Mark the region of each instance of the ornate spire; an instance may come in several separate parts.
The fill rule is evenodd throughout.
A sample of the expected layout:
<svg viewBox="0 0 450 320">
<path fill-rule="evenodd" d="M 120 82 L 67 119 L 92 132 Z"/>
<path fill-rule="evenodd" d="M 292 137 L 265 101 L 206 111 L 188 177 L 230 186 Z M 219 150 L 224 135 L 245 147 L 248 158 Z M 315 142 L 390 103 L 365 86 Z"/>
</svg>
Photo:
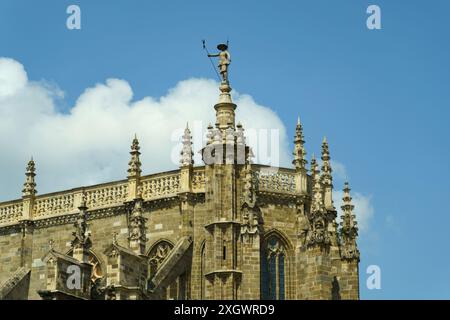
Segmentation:
<svg viewBox="0 0 450 320">
<path fill-rule="evenodd" d="M 333 187 L 332 176 L 332 170 L 330 162 L 330 156 L 329 149 L 326 137 L 324 137 L 322 145 L 322 154 L 321 181 L 324 187 L 324 200 L 325 206 L 330 212 L 334 212 L 335 217 L 336 215 L 336 210 L 333 203 L 332 194 Z"/>
<path fill-rule="evenodd" d="M 330 156 L 328 143 L 326 137 L 324 137 L 322 144 L 322 157 L 321 155 L 322 165 L 321 169 L 322 173 L 322 183 L 326 186 L 332 186 L 332 171 L 330 161 Z"/>
<path fill-rule="evenodd" d="M 296 169 L 306 169 L 306 166 L 307 162 L 305 158 L 306 156 L 306 152 L 304 146 L 305 140 L 304 142 L 303 129 L 299 117 L 298 120 L 296 128 L 296 132 L 294 142 L 294 153 L 293 151 L 294 158 L 293 162 L 292 162 Z"/>
<path fill-rule="evenodd" d="M 315 180 L 315 176 L 319 174 L 317 162 L 315 156 L 315 154 L 313 153 L 311 158 L 310 169 L 310 174 L 313 182 L 313 184 Z"/>
<path fill-rule="evenodd" d="M 137 197 L 134 202 L 134 206 L 130 213 L 129 222 L 130 235 L 129 236 L 130 247 L 136 254 L 141 255 L 145 254 L 145 247 L 147 239 L 146 236 L 146 221 L 147 219 L 143 217 L 143 208 L 142 189 L 140 186 L 138 189 Z"/>
<path fill-rule="evenodd" d="M 235 132 L 236 137 L 236 141 L 237 145 L 245 145 L 245 140 L 244 129 L 241 123 L 239 122 L 237 125 L 236 134 Z"/>
<path fill-rule="evenodd" d="M 31 156 L 31 160 L 28 163 L 26 170 L 26 180 L 24 184 L 24 187 L 22 191 L 23 196 L 32 196 L 36 195 L 37 192 L 35 188 L 36 188 L 35 177 L 36 176 L 35 171 L 35 163 L 32 157 Z"/>
<path fill-rule="evenodd" d="M 90 236 L 87 232 L 87 212 L 86 199 L 86 195 L 83 191 L 82 200 L 80 206 L 78 207 L 79 211 L 76 221 L 74 224 L 76 230 L 71 234 L 74 236 L 74 240 L 72 240 L 71 245 L 73 249 L 73 256 L 80 261 L 87 262 L 88 256 L 88 251 L 92 245 L 90 238 Z"/>
<path fill-rule="evenodd" d="M 342 241 L 341 254 L 342 258 L 350 260 L 355 259 L 359 261 L 360 254 L 356 243 L 356 239 L 358 235 L 358 229 L 355 215 L 353 213 L 354 206 L 351 201 L 352 201 L 350 194 L 350 188 L 348 182 L 346 182 L 343 189 L 344 193 L 342 200 L 343 200 L 343 204 L 341 207 L 343 213 L 341 217 L 341 223 L 340 221 L 341 229 L 341 237 Z"/>
<path fill-rule="evenodd" d="M 214 142 L 214 132 L 213 128 L 214 129 L 211 123 L 210 122 L 207 128 L 207 132 L 206 136 L 207 140 L 207 145 L 208 145 Z"/>
<path fill-rule="evenodd" d="M 324 208 L 323 197 L 323 187 L 320 180 L 320 176 L 316 170 L 313 177 L 312 199 L 311 209 L 311 213 L 314 214 L 318 212 L 322 212 Z M 316 167 L 317 169 L 317 165 L 315 165 Z"/>
<path fill-rule="evenodd" d="M 194 163 L 193 159 L 192 142 L 192 137 L 187 123 L 184 133 L 182 137 L 182 150 L 180 153 L 181 157 L 180 162 L 181 166 L 189 166 L 193 164 Z"/>
<path fill-rule="evenodd" d="M 139 158 L 140 152 L 139 153 L 140 148 L 138 138 L 137 140 L 136 134 L 135 136 L 132 143 L 131 148 L 130 155 L 131 153 L 131 160 L 129 161 L 128 178 L 139 177 L 140 177 L 141 171 L 141 163 Z"/>
</svg>

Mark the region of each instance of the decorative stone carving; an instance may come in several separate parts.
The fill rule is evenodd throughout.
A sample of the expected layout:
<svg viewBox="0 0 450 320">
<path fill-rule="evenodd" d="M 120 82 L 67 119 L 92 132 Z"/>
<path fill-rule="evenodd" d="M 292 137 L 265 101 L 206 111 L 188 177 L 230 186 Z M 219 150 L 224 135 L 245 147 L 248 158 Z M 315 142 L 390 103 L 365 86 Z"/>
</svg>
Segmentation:
<svg viewBox="0 0 450 320">
<path fill-rule="evenodd" d="M 180 179 L 180 175 L 178 173 L 173 175 L 167 175 L 165 176 L 152 178 L 148 180 L 144 180 L 142 183 L 142 191 L 144 200 L 149 200 L 153 198 L 170 195 L 176 195 L 179 190 Z"/>
<path fill-rule="evenodd" d="M 305 245 L 306 243 L 308 233 L 310 229 L 310 224 L 307 217 L 302 213 L 298 213 L 297 220 L 297 224 L 298 236 L 300 239 L 302 243 L 302 245 Z"/>
<path fill-rule="evenodd" d="M 149 254 L 150 276 L 150 277 L 154 276 L 161 265 L 165 259 L 166 259 L 173 247 L 171 244 L 165 241 L 161 241 L 161 242 L 157 244 L 157 246 L 153 248 Z"/>
<path fill-rule="evenodd" d="M 298 120 L 296 128 L 296 132 L 294 142 L 294 151 L 293 153 L 294 157 L 293 164 L 296 169 L 306 169 L 306 163 L 307 165 L 306 156 L 306 151 L 304 146 L 305 140 L 304 142 L 303 129 L 299 117 Z"/>
<path fill-rule="evenodd" d="M 14 203 L 5 205 L 0 207 L 0 224 L 6 224 L 16 222 L 18 222 L 22 216 L 23 206 L 22 202 L 18 202 L 20 203 Z"/>
<path fill-rule="evenodd" d="M 87 254 L 88 258 L 86 262 L 92 265 L 92 269 L 91 280 L 94 284 L 98 279 L 102 279 L 104 277 L 104 273 L 99 260 L 91 250 Z M 73 256 L 73 250 L 71 250 L 67 253 L 69 256 Z M 53 242 L 49 245 L 53 247 Z"/>
<path fill-rule="evenodd" d="M 244 176 L 243 197 L 242 216 L 241 235 L 247 238 L 260 232 L 260 224 L 262 223 L 262 219 L 260 210 L 256 204 L 257 201 L 256 194 L 254 187 L 254 177 L 251 165 L 252 161 L 253 153 L 249 150 L 246 161 L 245 169 L 243 170 Z"/>
<path fill-rule="evenodd" d="M 332 171 L 330 161 L 330 156 L 328 143 L 325 137 L 324 138 L 322 144 L 322 154 L 321 158 L 322 162 L 321 173 L 321 181 L 324 186 L 332 186 Z"/>
<path fill-rule="evenodd" d="M 236 144 L 241 145 L 245 145 L 245 141 L 244 130 L 242 125 L 240 122 L 237 124 L 236 135 Z"/>
<path fill-rule="evenodd" d="M 195 171 L 193 172 L 192 183 L 192 187 L 194 192 L 200 192 L 205 190 L 205 173 L 202 169 L 202 171 Z"/>
<path fill-rule="evenodd" d="M 214 134 L 213 127 L 211 123 L 209 123 L 207 128 L 207 132 L 206 136 L 207 140 L 207 145 L 212 144 L 214 141 Z"/>
<path fill-rule="evenodd" d="M 222 133 L 219 129 L 214 129 L 212 130 L 213 134 L 213 144 L 222 144 L 223 140 Z"/>
<path fill-rule="evenodd" d="M 225 140 L 226 144 L 230 145 L 234 144 L 235 140 L 235 133 L 234 129 L 230 126 L 225 131 Z"/>
<path fill-rule="evenodd" d="M 351 201 L 352 199 L 350 195 L 350 188 L 348 182 L 346 182 L 344 188 L 343 205 L 341 206 L 343 213 L 341 217 L 341 223 L 340 221 L 341 228 L 340 232 L 342 241 L 341 246 L 341 258 L 349 260 L 358 260 L 359 262 L 360 254 L 358 248 L 357 249 L 356 239 L 358 235 L 358 230 L 357 223 L 355 219 L 355 215 L 353 213 L 354 206 Z"/>
<path fill-rule="evenodd" d="M 114 185 L 96 189 L 88 190 L 86 192 L 87 201 L 86 204 L 91 209 L 107 206 L 114 205 L 122 205 L 127 199 L 128 192 L 128 188 L 127 184 L 120 184 L 118 185 Z"/>
<path fill-rule="evenodd" d="M 74 194 L 72 193 L 70 194 L 64 194 L 56 196 L 36 199 L 35 206 L 35 211 L 34 216 L 39 218 L 44 217 L 56 215 L 66 213 L 74 210 Z"/>
<path fill-rule="evenodd" d="M 241 227 L 241 234 L 244 235 L 253 235 L 259 233 L 260 217 L 260 212 L 257 207 L 252 208 L 246 205 L 245 204 L 242 210 L 242 219 L 243 221 Z"/>
<path fill-rule="evenodd" d="M 31 159 L 28 163 L 26 170 L 26 179 L 22 192 L 23 196 L 32 196 L 36 195 L 37 191 L 36 190 L 35 175 L 36 177 L 35 170 L 35 163 L 32 157 Z"/>
<path fill-rule="evenodd" d="M 189 166 L 193 165 L 194 161 L 193 161 L 192 140 L 192 138 L 191 133 L 187 125 L 182 138 L 182 149 L 180 153 L 181 156 L 180 163 L 182 167 Z"/>
<path fill-rule="evenodd" d="M 295 175 L 293 174 L 282 172 L 270 173 L 272 172 L 264 172 L 258 171 L 260 172 L 255 172 L 256 179 L 257 181 L 258 191 L 268 191 L 273 192 L 284 193 L 288 192 L 291 193 L 295 193 Z"/>
<path fill-rule="evenodd" d="M 323 193 L 322 186 L 320 182 L 320 177 L 315 159 L 314 157 L 311 162 L 311 169 L 313 177 L 313 184 L 314 182 L 313 191 L 310 219 L 310 225 L 311 227 L 307 235 L 307 244 L 309 247 L 318 246 L 328 248 L 331 243 L 331 238 L 330 234 L 328 230 L 328 214 L 323 202 Z"/>
<path fill-rule="evenodd" d="M 90 236 L 87 231 L 87 216 L 86 195 L 87 194 L 83 193 L 81 205 L 79 207 L 79 211 L 76 222 L 74 224 L 75 228 L 75 232 L 73 232 L 74 240 L 72 240 L 71 244 L 73 251 L 73 257 L 81 262 L 88 262 L 88 252 L 92 245 L 90 238 Z"/>
<path fill-rule="evenodd" d="M 130 155 L 131 153 L 131 160 L 129 161 L 128 176 L 129 178 L 134 177 L 139 177 L 141 173 L 141 163 L 139 158 L 140 152 L 139 153 L 140 148 L 138 140 L 136 136 L 134 137 L 131 147 Z"/>
<path fill-rule="evenodd" d="M 145 250 L 146 238 L 146 223 L 147 219 L 143 217 L 143 213 L 142 204 L 143 200 L 141 194 L 142 196 L 142 188 L 138 188 L 138 196 L 134 202 L 134 206 L 130 213 L 129 218 L 129 227 L 130 233 L 129 235 L 130 247 L 136 254 L 140 255 L 144 254 Z"/>
</svg>

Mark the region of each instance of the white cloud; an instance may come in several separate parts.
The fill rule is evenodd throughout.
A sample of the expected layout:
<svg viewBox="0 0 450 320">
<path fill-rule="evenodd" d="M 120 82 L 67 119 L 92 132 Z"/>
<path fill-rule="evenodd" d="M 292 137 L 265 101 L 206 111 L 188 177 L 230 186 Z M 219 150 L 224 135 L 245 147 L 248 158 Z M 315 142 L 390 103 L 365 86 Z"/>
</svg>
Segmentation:
<svg viewBox="0 0 450 320">
<path fill-rule="evenodd" d="M 371 196 L 365 195 L 359 192 L 351 190 L 352 203 L 355 207 L 354 211 L 360 232 L 368 232 L 369 226 L 374 214 L 374 210 L 372 202 Z M 331 160 L 331 164 L 333 171 L 333 177 L 335 184 L 335 189 L 333 192 L 333 196 L 334 204 L 338 211 L 338 224 L 341 220 L 340 217 L 342 213 L 341 207 L 343 203 L 342 199 L 343 195 L 343 191 L 337 189 L 336 185 L 340 184 L 341 186 L 345 182 L 349 182 L 349 179 L 345 165 L 340 162 L 335 160 Z"/>
<path fill-rule="evenodd" d="M 333 177 L 339 181 L 344 182 L 348 180 L 348 177 L 345 165 L 341 163 L 338 161 L 332 159 L 330 160 L 333 173 Z"/>
<path fill-rule="evenodd" d="M 0 58 L 0 146 L 2 153 L 0 160 L 0 200 L 20 197 L 26 163 L 31 155 L 35 157 L 37 168 L 37 180 L 39 194 L 78 186 L 125 178 L 129 156 L 128 152 L 132 137 L 136 133 L 140 139 L 144 174 L 177 168 L 178 164 L 171 162 L 171 155 L 181 133 L 188 120 L 193 130 L 195 151 L 201 150 L 202 142 L 202 134 L 210 121 L 214 124 L 215 114 L 213 106 L 218 101 L 218 85 L 215 81 L 207 79 L 190 79 L 180 82 L 164 96 L 159 98 L 147 97 L 134 102 L 132 89 L 126 80 L 109 79 L 105 82 L 86 89 L 68 112 L 62 113 L 56 108 L 57 100 L 63 97 L 61 90 L 42 81 L 38 82 L 29 81 L 24 67 L 17 61 L 7 58 Z M 290 165 L 290 151 L 285 127 L 275 112 L 256 103 L 251 96 L 234 92 L 233 101 L 238 105 L 237 120 L 242 122 L 248 133 L 250 128 L 257 129 L 278 129 L 280 144 L 280 165 Z M 197 154 L 195 163 L 200 164 L 200 159 Z"/>
<path fill-rule="evenodd" d="M 371 196 L 364 195 L 358 192 L 351 192 L 352 202 L 355 207 L 353 213 L 355 214 L 358 225 L 360 232 L 364 232 L 368 231 L 370 223 L 372 219 L 374 214 L 374 210 L 371 199 Z M 343 203 L 342 199 L 343 195 L 343 191 L 337 190 L 333 192 L 333 197 L 334 203 L 338 211 L 338 221 L 340 221 L 340 217 L 342 213 L 341 207 Z"/>
<path fill-rule="evenodd" d="M 16 61 L 12 59 L 6 58 L 2 58 L 0 61 L 0 98 L 10 96 L 15 94 L 25 87 L 28 81 L 26 73 L 22 65 Z"/>
</svg>

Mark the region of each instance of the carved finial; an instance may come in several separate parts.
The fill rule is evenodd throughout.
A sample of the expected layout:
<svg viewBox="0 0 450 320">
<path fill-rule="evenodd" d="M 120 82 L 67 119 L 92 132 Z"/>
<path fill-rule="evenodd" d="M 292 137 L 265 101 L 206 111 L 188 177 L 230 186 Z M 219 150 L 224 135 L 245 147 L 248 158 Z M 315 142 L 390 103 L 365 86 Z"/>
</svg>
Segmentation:
<svg viewBox="0 0 450 320">
<path fill-rule="evenodd" d="M 334 215 L 336 215 L 336 211 L 333 204 L 332 193 L 333 185 L 332 174 L 332 170 L 331 166 L 329 149 L 328 142 L 325 136 L 322 143 L 322 153 L 321 160 L 322 158 L 321 177 L 321 181 L 323 185 L 324 189 L 325 199 L 324 198 L 326 208 L 329 210 L 334 212 Z"/>
<path fill-rule="evenodd" d="M 134 200 L 134 206 L 129 215 L 129 237 L 128 237 L 130 248 L 137 254 L 142 255 L 145 253 L 146 235 L 146 223 L 147 219 L 143 217 L 143 201 L 142 197 L 139 197 Z"/>
<path fill-rule="evenodd" d="M 311 247 L 312 246 L 328 247 L 331 243 L 331 234 L 328 229 L 328 213 L 324 204 L 323 189 L 315 157 L 313 154 L 311 162 L 311 176 L 313 185 L 310 215 L 310 229 L 307 235 L 307 245 Z"/>
<path fill-rule="evenodd" d="M 355 259 L 359 260 L 360 253 L 357 248 L 356 239 L 358 235 L 358 229 L 355 215 L 353 213 L 354 206 L 352 203 L 352 199 L 350 195 L 350 188 L 348 182 L 345 182 L 344 189 L 343 188 L 344 194 L 342 199 L 344 204 L 341 207 L 343 213 L 341 217 L 341 231 L 342 245 L 341 254 L 344 259 Z"/>
<path fill-rule="evenodd" d="M 186 128 L 182 137 L 182 149 L 180 153 L 181 157 L 180 162 L 181 166 L 189 166 L 193 164 L 194 163 L 193 159 L 192 142 L 192 137 L 188 125 L 186 125 Z"/>
<path fill-rule="evenodd" d="M 76 221 L 74 224 L 75 228 L 75 232 L 73 232 L 74 240 L 72 240 L 71 244 L 74 249 L 84 249 L 88 250 L 91 246 L 90 236 L 87 231 L 87 213 L 86 198 L 86 194 L 83 190 L 81 205 L 78 207 L 79 211 Z"/>
<path fill-rule="evenodd" d="M 212 143 L 213 143 L 214 136 L 213 127 L 211 123 L 210 122 L 207 128 L 207 136 L 206 134 L 207 140 L 207 145 L 211 144 Z"/>
<path fill-rule="evenodd" d="M 300 121 L 300 117 L 298 117 L 294 142 L 294 153 L 293 151 L 294 158 L 293 162 L 292 162 L 296 169 L 306 169 L 306 163 L 307 165 L 306 157 L 306 153 L 304 145 L 305 141 L 304 142 L 303 129 Z"/>
<path fill-rule="evenodd" d="M 128 164 L 129 166 L 128 172 L 128 176 L 129 178 L 140 177 L 141 171 L 141 163 L 139 158 L 140 152 L 139 153 L 140 148 L 139 143 L 136 134 L 132 142 L 130 154 L 131 154 L 131 159 Z"/>
<path fill-rule="evenodd" d="M 313 178 L 312 201 L 311 212 L 317 212 L 322 210 L 324 205 L 323 200 L 323 192 L 322 185 L 320 180 L 320 176 L 317 171 L 317 169 L 316 168 L 315 173 L 312 177 Z M 313 161 L 310 163 L 313 164 Z M 317 165 L 314 166 L 317 168 Z"/>
<path fill-rule="evenodd" d="M 332 184 L 332 174 L 331 176 L 332 171 L 330 161 L 330 156 L 328 143 L 326 137 L 324 137 L 322 144 L 322 157 L 321 155 L 322 163 L 322 168 L 321 166 L 322 174 L 322 182 L 327 186 L 331 186 Z"/>
<path fill-rule="evenodd" d="M 234 144 L 235 140 L 235 131 L 230 125 L 225 131 L 225 142 L 230 145 L 230 144 Z"/>
<path fill-rule="evenodd" d="M 316 159 L 315 155 L 313 152 L 311 159 L 310 168 L 310 172 L 312 179 L 313 183 L 314 181 L 315 175 L 319 173 L 318 168 L 318 167 Z"/>
<path fill-rule="evenodd" d="M 222 133 L 220 129 L 214 129 L 213 132 L 213 144 L 222 144 L 223 142 L 223 137 Z"/>
<path fill-rule="evenodd" d="M 245 140 L 244 129 L 241 123 L 240 122 L 237 124 L 236 135 L 236 143 L 239 145 L 245 145 Z"/>
<path fill-rule="evenodd" d="M 32 156 L 31 159 L 28 163 L 26 170 L 26 180 L 24 184 L 24 187 L 22 191 L 23 196 L 32 196 L 36 195 L 37 191 L 36 190 L 35 175 L 36 177 L 35 170 L 35 163 Z"/>
</svg>

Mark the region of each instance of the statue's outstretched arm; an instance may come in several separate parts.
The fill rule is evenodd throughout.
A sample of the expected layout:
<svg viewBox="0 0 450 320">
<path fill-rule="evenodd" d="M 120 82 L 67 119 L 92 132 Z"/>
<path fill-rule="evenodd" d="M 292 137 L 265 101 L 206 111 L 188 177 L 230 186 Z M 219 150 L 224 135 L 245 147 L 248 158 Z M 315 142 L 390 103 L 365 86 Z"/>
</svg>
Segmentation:
<svg viewBox="0 0 450 320">
<path fill-rule="evenodd" d="M 219 54 L 208 54 L 208 57 L 219 57 Z"/>
</svg>

